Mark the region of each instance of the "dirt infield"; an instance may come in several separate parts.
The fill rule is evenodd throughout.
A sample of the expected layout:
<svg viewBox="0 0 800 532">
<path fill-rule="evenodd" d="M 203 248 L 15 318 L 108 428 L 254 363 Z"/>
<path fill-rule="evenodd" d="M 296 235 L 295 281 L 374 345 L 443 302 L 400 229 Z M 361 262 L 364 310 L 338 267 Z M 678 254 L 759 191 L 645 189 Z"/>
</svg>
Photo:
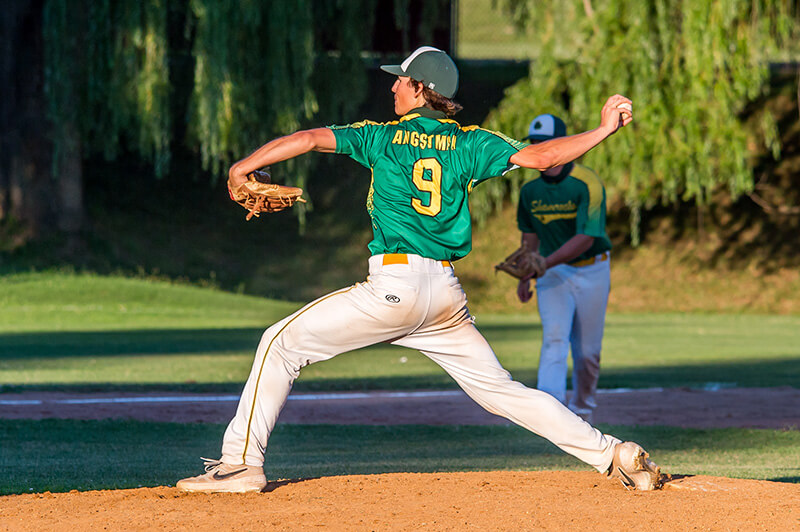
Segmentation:
<svg viewBox="0 0 800 532">
<path fill-rule="evenodd" d="M 360 475 L 271 481 L 263 494 L 183 494 L 170 487 L 106 491 L 30 494 L 0 497 L 0 530 L 199 530 L 390 530 L 606 530 L 610 529 L 735 530 L 800 530 L 800 485 L 702 476 L 675 477 L 659 492 L 628 492 L 617 482 L 591 472 L 471 472 L 467 473 Z M 626 391 L 602 394 L 594 422 L 625 425 L 669 425 L 687 427 L 756 427 L 795 430 L 800 426 L 800 390 L 793 388 L 705 390 L 682 389 Z M 486 413 L 460 392 L 434 392 L 420 396 L 379 393 L 303 395 L 289 401 L 280 418 L 280 423 L 442 424 L 495 424 L 507 421 Z M 123 394 L 72 395 L 34 392 L 22 394 L 0 394 L 0 418 L 121 418 L 181 422 L 227 422 L 236 408 L 236 397 Z"/>
<path fill-rule="evenodd" d="M 619 484 L 591 472 L 472 472 L 468 473 L 363 475 L 271 482 L 264 494 L 222 495 L 181 494 L 174 488 L 36 494 L 0 497 L 1 516 L 0 529 L 25 531 L 76 530 L 335 530 L 347 531 L 476 530 L 506 531 L 531 530 L 569 531 L 620 530 L 797 530 L 800 525 L 800 485 L 694 476 L 675 480 L 660 492 L 626 492 Z"/>
</svg>

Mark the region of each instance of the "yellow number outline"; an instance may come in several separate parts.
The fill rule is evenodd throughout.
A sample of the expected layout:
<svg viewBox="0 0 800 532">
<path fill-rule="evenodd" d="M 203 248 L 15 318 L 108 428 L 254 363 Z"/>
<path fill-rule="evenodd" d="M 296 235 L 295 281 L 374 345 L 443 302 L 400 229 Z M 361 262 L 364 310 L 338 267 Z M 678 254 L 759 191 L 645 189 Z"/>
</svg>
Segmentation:
<svg viewBox="0 0 800 532">
<path fill-rule="evenodd" d="M 419 213 L 428 216 L 435 216 L 441 211 L 442 195 L 441 191 L 442 165 L 436 158 L 423 158 L 416 161 L 413 166 L 412 176 L 412 180 L 414 184 L 419 191 L 429 193 L 431 198 L 426 206 L 421 200 L 417 198 L 412 198 L 411 203 L 413 208 Z M 430 179 L 425 178 L 426 170 L 429 171 Z"/>
</svg>

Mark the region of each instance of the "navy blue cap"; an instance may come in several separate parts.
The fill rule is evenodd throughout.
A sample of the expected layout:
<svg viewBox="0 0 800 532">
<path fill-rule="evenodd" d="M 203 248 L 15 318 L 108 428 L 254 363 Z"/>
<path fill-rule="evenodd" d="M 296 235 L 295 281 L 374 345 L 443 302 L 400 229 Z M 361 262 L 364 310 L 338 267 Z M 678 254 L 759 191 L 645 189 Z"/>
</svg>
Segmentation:
<svg viewBox="0 0 800 532">
<path fill-rule="evenodd" d="M 524 140 L 532 140 L 541 141 L 566 136 L 566 125 L 561 119 L 551 114 L 542 114 L 533 119 L 529 127 L 528 135 Z"/>
</svg>

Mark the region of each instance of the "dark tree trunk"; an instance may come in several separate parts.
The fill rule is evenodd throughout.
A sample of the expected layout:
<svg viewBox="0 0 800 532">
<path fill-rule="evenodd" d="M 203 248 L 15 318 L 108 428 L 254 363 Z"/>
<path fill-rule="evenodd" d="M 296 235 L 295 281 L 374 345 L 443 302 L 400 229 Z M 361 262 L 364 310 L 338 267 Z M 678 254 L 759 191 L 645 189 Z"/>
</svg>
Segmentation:
<svg viewBox="0 0 800 532">
<path fill-rule="evenodd" d="M 10 180 L 12 159 L 11 155 L 17 153 L 19 149 L 19 132 L 16 127 L 14 113 L 17 103 L 17 96 L 15 76 L 16 63 L 15 58 L 19 40 L 19 31 L 24 13 L 28 10 L 30 2 L 19 1 L 7 3 L 0 12 L 0 89 L 3 95 L 0 99 L 0 220 L 7 218 L 9 214 L 10 204 Z"/>
<path fill-rule="evenodd" d="M 81 140 L 79 131 L 75 124 L 65 124 L 61 129 L 61 145 L 56 162 L 56 167 L 58 172 L 57 219 L 58 229 L 70 235 L 77 235 L 83 227 L 84 219 L 82 159 Z"/>
<path fill-rule="evenodd" d="M 61 124 L 57 130 L 49 123 L 44 88 L 44 45 L 42 31 L 44 0 L 16 0 L 5 4 L 0 13 L 2 28 L 2 54 L 0 58 L 0 69 L 3 96 L 0 102 L 0 117 L 2 121 L 2 153 L 0 157 L 0 218 L 13 217 L 24 225 L 31 236 L 42 235 L 49 226 L 75 235 L 82 228 L 84 217 L 80 135 L 73 124 Z M 53 135 L 59 135 L 59 151 L 57 159 L 53 159 Z M 56 182 L 53 178 L 53 167 L 59 177 Z"/>
</svg>

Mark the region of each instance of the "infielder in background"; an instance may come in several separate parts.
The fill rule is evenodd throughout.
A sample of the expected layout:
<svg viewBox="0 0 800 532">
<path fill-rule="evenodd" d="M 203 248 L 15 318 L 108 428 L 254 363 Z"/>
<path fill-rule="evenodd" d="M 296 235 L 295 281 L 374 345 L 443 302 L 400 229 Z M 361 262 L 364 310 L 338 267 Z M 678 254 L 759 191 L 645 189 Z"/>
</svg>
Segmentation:
<svg viewBox="0 0 800 532">
<path fill-rule="evenodd" d="M 418 349 L 446 370 L 469 396 L 489 411 L 502 416 L 547 439 L 566 452 L 637 489 L 652 489 L 660 486 L 660 471 L 640 446 L 599 432 L 550 395 L 513 381 L 473 323 L 464 293 L 451 264 L 471 251 L 471 223 L 467 197 L 476 184 L 520 166 L 547 170 L 578 158 L 632 120 L 632 113 L 624 114 L 618 106 L 631 101 L 619 95 L 611 96 L 602 108 L 599 128 L 529 147 L 504 135 L 474 126 L 462 127 L 450 117 L 462 107 L 452 101 L 459 81 L 456 66 L 447 54 L 430 46 L 417 49 L 399 65 L 382 66 L 382 70 L 398 76 L 392 88 L 397 121 L 382 123 L 368 121 L 301 131 L 273 140 L 229 168 L 229 187 L 239 187 L 254 170 L 313 151 L 346 154 L 371 170 L 372 181 L 366 201 L 375 237 L 370 243 L 369 276 L 365 281 L 324 296 L 268 328 L 263 334 L 235 416 L 225 431 L 220 460 L 208 460 L 204 474 L 177 482 L 179 490 L 198 492 L 231 492 L 260 491 L 267 485 L 262 466 L 269 437 L 292 386 L 303 366 L 332 358 L 338 354 L 382 342 Z"/>
<path fill-rule="evenodd" d="M 543 337 L 539 363 L 537 388 L 552 395 L 566 405 L 567 358 L 571 347 L 573 366 L 572 380 L 573 392 L 567 407 L 591 424 L 600 367 L 600 355 L 610 284 L 610 257 L 611 243 L 605 231 L 606 209 L 606 193 L 600 178 L 590 169 L 572 162 L 542 171 L 539 177 L 525 184 L 521 189 L 517 217 L 522 245 L 541 254 L 546 260 L 546 273 L 536 280 L 537 303 L 542 325 Z M 566 126 L 561 119 L 550 114 L 544 114 L 532 119 L 527 140 L 536 143 L 566 136 Z M 531 299 L 530 279 L 521 279 L 516 292 L 521 302 L 526 302 Z"/>
</svg>

